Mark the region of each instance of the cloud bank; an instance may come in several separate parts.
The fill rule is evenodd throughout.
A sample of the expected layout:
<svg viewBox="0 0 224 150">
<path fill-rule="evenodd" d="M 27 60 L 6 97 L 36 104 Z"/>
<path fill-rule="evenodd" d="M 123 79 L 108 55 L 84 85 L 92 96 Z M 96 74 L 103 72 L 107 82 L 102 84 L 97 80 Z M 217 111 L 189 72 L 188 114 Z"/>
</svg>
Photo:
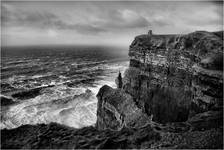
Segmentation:
<svg viewBox="0 0 224 150">
<path fill-rule="evenodd" d="M 146 33 L 148 29 L 153 29 L 153 32 L 166 34 L 177 33 L 186 33 L 198 30 L 206 30 L 213 31 L 222 29 L 222 8 L 223 2 L 176 2 L 172 1 L 162 2 L 151 1 L 133 2 L 74 2 L 31 2 L 26 1 L 22 2 L 3 2 L 1 7 L 2 35 L 2 45 L 20 45 L 59 44 L 109 44 L 128 45 L 135 35 Z"/>
</svg>

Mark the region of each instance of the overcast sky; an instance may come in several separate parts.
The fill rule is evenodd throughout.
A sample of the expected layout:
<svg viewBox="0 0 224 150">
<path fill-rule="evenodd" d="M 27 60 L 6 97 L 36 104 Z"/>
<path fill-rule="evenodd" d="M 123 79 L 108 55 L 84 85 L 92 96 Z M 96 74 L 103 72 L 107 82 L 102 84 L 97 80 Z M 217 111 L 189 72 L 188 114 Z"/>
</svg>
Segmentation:
<svg viewBox="0 0 224 150">
<path fill-rule="evenodd" d="M 196 30 L 202 30 L 213 31 L 222 30 L 222 3 L 214 2 L 191 2 L 187 1 L 183 2 L 176 2 L 172 1 L 168 2 L 155 2 L 151 1 L 135 2 L 69 2 L 45 2 L 41 1 L 37 2 L 27 2 L 2 2 L 1 8 L 2 34 L 2 45 L 36 45 L 69 44 L 109 45 L 124 46 L 129 46 L 136 35 L 147 33 L 148 29 L 152 29 L 154 33 L 161 34 L 166 34 L 175 33 L 179 34 L 192 32 Z"/>
</svg>

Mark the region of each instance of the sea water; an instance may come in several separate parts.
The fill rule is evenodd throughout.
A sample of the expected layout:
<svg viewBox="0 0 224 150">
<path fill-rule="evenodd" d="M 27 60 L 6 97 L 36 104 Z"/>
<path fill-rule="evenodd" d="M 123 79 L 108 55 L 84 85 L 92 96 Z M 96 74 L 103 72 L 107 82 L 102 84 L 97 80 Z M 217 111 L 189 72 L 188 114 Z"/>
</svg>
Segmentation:
<svg viewBox="0 0 224 150">
<path fill-rule="evenodd" d="M 14 128 L 26 124 L 34 124 L 55 122 L 77 128 L 81 128 L 87 126 L 94 125 L 96 122 L 97 100 L 96 95 L 100 87 L 106 84 L 112 87 L 116 87 L 115 80 L 119 71 L 124 72 L 128 65 L 127 54 L 127 50 L 124 48 L 120 48 L 93 46 L 29 46 L 25 47 L 3 47 L 1 53 L 1 95 L 2 95 L 12 98 L 16 103 L 8 106 L 1 110 L 1 128 Z M 26 96 L 20 95 L 20 97 L 12 97 L 13 94 L 31 90 L 40 87 L 45 87 L 37 94 L 26 98 Z"/>
</svg>

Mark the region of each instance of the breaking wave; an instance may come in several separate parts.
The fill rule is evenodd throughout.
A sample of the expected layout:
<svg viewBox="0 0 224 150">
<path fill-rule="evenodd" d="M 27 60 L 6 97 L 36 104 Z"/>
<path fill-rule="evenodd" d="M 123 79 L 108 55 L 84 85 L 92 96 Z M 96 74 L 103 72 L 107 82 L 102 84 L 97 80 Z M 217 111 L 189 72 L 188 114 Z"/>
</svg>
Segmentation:
<svg viewBox="0 0 224 150">
<path fill-rule="evenodd" d="M 27 56 L 11 58 L 3 57 L 1 68 L 2 73 L 1 76 L 2 80 L 1 85 L 1 93 L 3 97 L 8 97 L 3 100 L 12 99 L 12 103 L 5 103 L 8 105 L 1 106 L 1 119 L 0 128 L 14 128 L 26 124 L 35 124 L 55 122 L 77 128 L 81 128 L 87 126 L 94 125 L 96 122 L 97 100 L 96 95 L 100 87 L 106 84 L 112 87 L 116 86 L 114 81 L 119 71 L 124 72 L 124 71 L 128 65 L 128 61 L 121 59 L 104 59 L 101 53 L 97 56 L 93 57 L 90 55 L 86 58 L 86 56 L 82 56 L 75 58 L 70 53 L 66 55 L 63 50 L 63 56 L 56 53 L 52 56 L 41 56 L 29 57 Z M 104 57 L 108 57 L 105 53 Z M 83 55 L 86 55 L 86 51 Z"/>
</svg>

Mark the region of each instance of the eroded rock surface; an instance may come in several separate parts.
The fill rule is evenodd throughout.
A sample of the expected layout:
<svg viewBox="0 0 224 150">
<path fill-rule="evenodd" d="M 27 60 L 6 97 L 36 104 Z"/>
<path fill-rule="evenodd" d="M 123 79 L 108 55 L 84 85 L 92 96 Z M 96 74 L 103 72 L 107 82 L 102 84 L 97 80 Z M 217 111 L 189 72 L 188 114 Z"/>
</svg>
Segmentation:
<svg viewBox="0 0 224 150">
<path fill-rule="evenodd" d="M 66 149 L 145 149 L 151 148 L 156 149 L 160 148 L 171 149 L 177 148 L 179 149 L 214 148 L 223 148 L 223 132 L 222 128 L 214 128 L 203 130 L 198 130 L 190 131 L 185 125 L 177 124 L 172 124 L 165 126 L 161 125 L 157 125 L 153 127 L 149 125 L 136 129 L 132 128 L 128 128 L 124 127 L 120 131 L 104 130 L 100 130 L 100 131 L 93 127 L 85 127 L 81 129 L 76 129 L 53 123 L 47 125 L 43 124 L 35 125 L 24 125 L 14 129 L 5 129 L 1 130 L 1 148 L 4 149 L 62 149 L 60 148 Z M 180 130 L 180 128 L 184 128 L 184 130 Z"/>
<path fill-rule="evenodd" d="M 130 65 L 124 76 L 124 84 L 123 89 L 132 96 L 138 107 L 149 115 L 153 114 L 153 120 L 163 123 L 167 122 L 186 121 L 188 117 L 198 113 L 216 109 L 222 110 L 223 102 L 223 41 L 222 32 L 215 32 L 215 33 L 203 31 L 197 31 L 192 33 L 184 35 L 145 35 L 137 36 L 130 46 L 129 54 L 130 58 Z"/>
<path fill-rule="evenodd" d="M 99 91 L 97 95 L 98 99 L 97 118 L 97 120 L 96 127 L 100 130 L 106 129 L 119 130 L 124 127 L 129 127 L 138 128 L 143 126 L 147 124 L 150 120 L 148 116 L 146 114 L 142 113 L 142 110 L 137 107 L 134 102 L 131 96 L 123 91 L 123 90 L 118 89 L 114 89 L 106 85 L 99 90 Z"/>
</svg>

